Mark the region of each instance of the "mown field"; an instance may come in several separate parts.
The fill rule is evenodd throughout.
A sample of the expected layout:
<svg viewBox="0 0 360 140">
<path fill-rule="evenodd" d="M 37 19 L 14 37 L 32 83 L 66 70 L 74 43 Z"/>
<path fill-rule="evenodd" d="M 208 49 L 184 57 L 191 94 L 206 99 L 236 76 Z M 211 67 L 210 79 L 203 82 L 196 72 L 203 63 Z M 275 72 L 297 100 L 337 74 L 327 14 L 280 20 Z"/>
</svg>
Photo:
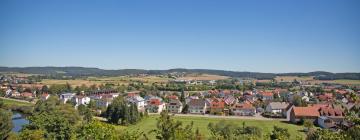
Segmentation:
<svg viewBox="0 0 360 140">
<path fill-rule="evenodd" d="M 39 84 L 43 85 L 64 84 L 68 83 L 71 85 L 75 87 L 76 86 L 87 85 L 85 86 L 105 84 L 107 83 L 117 85 L 127 85 L 135 81 L 140 81 L 144 83 L 144 84 L 161 83 L 166 83 L 173 79 L 165 77 L 153 76 L 141 76 L 137 77 L 123 76 L 118 76 L 116 77 L 89 77 L 84 79 L 66 80 L 44 79 L 40 82 L 36 83 Z M 279 82 L 291 82 L 295 80 L 300 81 L 307 83 L 313 84 L 328 83 L 334 83 L 348 85 L 360 85 L 360 80 L 345 80 L 347 79 L 341 80 L 316 80 L 309 76 L 300 77 L 296 76 L 279 76 L 274 79 Z M 179 80 L 221 80 L 230 78 L 230 77 L 215 75 L 201 74 L 197 74 L 199 75 L 191 74 L 193 75 L 188 75 L 184 77 L 178 78 L 176 79 Z M 271 82 L 271 80 L 257 80 L 257 82 Z"/>
<path fill-rule="evenodd" d="M 280 82 L 284 81 L 282 82 L 291 82 L 295 80 L 296 79 L 298 81 L 312 81 L 313 79 L 313 77 L 309 76 L 305 76 L 301 77 L 297 76 L 278 76 L 274 79 L 279 82 Z"/>
<path fill-rule="evenodd" d="M 305 134 L 302 132 L 303 128 L 302 126 L 294 125 L 295 124 L 290 124 L 279 121 L 246 120 L 236 119 L 223 119 L 215 118 L 193 117 L 184 117 L 176 116 L 175 119 L 183 122 L 183 124 L 190 124 L 192 120 L 194 123 L 194 129 L 199 128 L 200 132 L 207 138 L 210 136 L 210 132 L 207 128 L 207 126 L 210 122 L 215 123 L 219 122 L 222 120 L 224 120 L 237 125 L 241 126 L 244 121 L 247 126 L 256 126 L 261 128 L 264 135 L 265 134 L 270 133 L 275 125 L 280 127 L 287 128 L 289 131 L 291 135 L 291 139 L 295 139 L 297 135 L 298 136 L 305 138 Z M 158 115 L 154 116 L 148 116 L 150 117 L 144 119 L 136 125 L 132 125 L 127 127 L 123 126 L 116 126 L 117 130 L 122 130 L 126 128 L 126 129 L 134 131 L 134 130 L 138 130 L 147 133 L 151 130 L 156 128 L 156 118 L 158 118 Z M 152 134 L 147 134 L 152 140 L 156 137 Z"/>
<path fill-rule="evenodd" d="M 40 82 L 37 83 L 40 84 L 47 85 L 60 84 L 64 84 L 68 83 L 73 86 L 80 86 L 84 84 L 85 86 L 105 84 L 107 83 L 117 85 L 126 85 L 132 82 L 136 81 L 140 81 L 144 83 L 144 84 L 161 83 L 166 83 L 173 79 L 165 77 L 155 76 L 140 76 L 136 77 L 124 76 L 118 76 L 114 77 L 89 77 L 85 79 L 65 80 L 45 79 L 44 79 Z M 178 80 L 218 80 L 227 79 L 230 77 L 215 75 L 201 74 L 199 75 L 188 75 L 184 77 L 178 78 Z"/>
<path fill-rule="evenodd" d="M 314 77 L 308 76 L 301 76 L 303 77 L 295 76 L 278 76 L 274 79 L 279 82 L 283 81 L 284 82 L 291 82 L 295 80 L 304 82 L 312 84 L 329 83 L 333 83 L 347 85 L 360 85 L 360 80 L 350 80 L 346 79 L 334 80 L 316 80 L 312 78 Z"/>
<path fill-rule="evenodd" d="M 38 83 L 41 84 L 47 85 L 58 84 L 64 84 L 68 83 L 73 86 L 79 86 L 83 85 L 83 84 L 87 86 L 94 85 L 106 84 L 107 83 L 117 85 L 122 85 L 122 84 L 126 85 L 132 82 L 136 81 L 140 81 L 144 83 L 144 84 L 161 83 L 165 83 L 169 81 L 171 79 L 169 78 L 154 76 L 142 76 L 136 77 L 122 76 L 118 76 L 116 77 L 89 77 L 85 79 L 65 80 L 45 79 Z"/>
<path fill-rule="evenodd" d="M 221 80 L 228 79 L 231 77 L 217 75 L 203 74 L 189 74 L 183 77 L 177 78 L 177 80 Z"/>
</svg>

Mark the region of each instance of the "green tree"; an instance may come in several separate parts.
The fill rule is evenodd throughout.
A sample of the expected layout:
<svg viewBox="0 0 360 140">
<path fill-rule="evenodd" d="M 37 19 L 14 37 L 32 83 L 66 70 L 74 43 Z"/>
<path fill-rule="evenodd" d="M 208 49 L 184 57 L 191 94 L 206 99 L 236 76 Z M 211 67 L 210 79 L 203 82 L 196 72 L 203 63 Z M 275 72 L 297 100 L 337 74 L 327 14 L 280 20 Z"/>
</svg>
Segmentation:
<svg viewBox="0 0 360 140">
<path fill-rule="evenodd" d="M 307 137 L 306 139 L 309 140 L 345 140 L 344 135 L 342 135 L 337 132 L 332 132 L 331 130 L 327 129 L 318 129 L 316 130 L 315 130 L 308 132 Z"/>
<path fill-rule="evenodd" d="M 135 131 L 123 131 L 118 135 L 117 140 L 138 140 L 143 136 L 143 132 Z"/>
<path fill-rule="evenodd" d="M 84 115 L 86 111 L 87 107 L 84 105 L 82 104 L 78 106 L 77 109 L 80 115 Z"/>
<path fill-rule="evenodd" d="M 48 100 L 44 101 L 40 100 L 36 103 L 33 115 L 28 118 L 30 123 L 23 128 L 30 131 L 43 130 L 45 138 L 58 139 L 69 139 L 73 138 L 75 128 L 80 122 L 81 118 L 78 112 L 71 105 L 65 104 L 60 103 L 60 102 L 56 96 L 51 96 Z"/>
<path fill-rule="evenodd" d="M 53 139 L 71 139 L 71 138 L 74 133 L 74 124 L 72 123 L 64 117 L 61 113 L 52 111 L 54 112 L 43 112 L 39 114 L 31 116 L 29 118 L 30 123 L 24 127 L 26 128 L 24 129 L 33 130 L 45 130 L 45 137 Z"/>
<path fill-rule="evenodd" d="M 69 92 L 69 88 L 68 85 L 64 84 L 53 84 L 55 85 L 51 85 L 49 89 L 49 92 L 52 94 L 60 94 L 64 92 Z"/>
<path fill-rule="evenodd" d="M 84 116 L 84 121 L 89 122 L 91 122 L 93 117 L 93 115 L 92 111 L 88 108 L 86 108 Z"/>
<path fill-rule="evenodd" d="M 291 102 L 295 105 L 294 106 L 300 107 L 298 106 L 306 107 L 307 105 L 307 103 L 303 100 L 302 100 L 301 96 L 297 95 L 294 95 L 293 97 L 293 101 Z"/>
<path fill-rule="evenodd" d="M 182 103 L 185 103 L 185 94 L 184 89 L 181 89 L 181 93 L 180 100 Z"/>
<path fill-rule="evenodd" d="M 88 103 L 88 108 L 92 109 L 96 109 L 96 102 L 94 100 L 90 100 L 89 105 Z"/>
<path fill-rule="evenodd" d="M 115 129 L 112 125 L 104 123 L 97 121 L 93 121 L 87 124 L 86 124 L 80 128 L 77 132 L 77 138 L 83 140 L 115 140 L 117 135 Z"/>
<path fill-rule="evenodd" d="M 4 107 L 4 103 L 3 99 L 0 99 L 0 108 Z"/>
<path fill-rule="evenodd" d="M 357 126 L 354 126 L 350 128 L 346 131 L 344 132 L 346 135 L 346 139 L 350 139 L 354 140 L 360 138 L 360 125 L 355 125 Z"/>
<path fill-rule="evenodd" d="M 193 123 L 190 123 L 190 124 L 183 127 L 182 124 L 183 123 L 179 121 L 175 121 L 166 111 L 162 111 L 164 112 L 161 112 L 160 116 L 157 120 L 157 129 L 154 129 L 149 132 L 150 134 L 154 134 L 156 135 L 156 139 L 163 140 L 191 140 L 195 139 L 200 135 L 202 135 L 197 132 L 198 134 L 196 136 L 192 129 L 193 127 Z"/>
<path fill-rule="evenodd" d="M 189 105 L 187 104 L 185 104 L 182 110 L 183 115 L 184 114 L 188 113 Z"/>
<path fill-rule="evenodd" d="M 108 106 L 105 115 L 110 123 L 127 125 L 128 124 L 134 124 L 138 122 L 141 118 L 137 108 L 135 104 L 127 104 L 123 97 L 120 96 L 114 99 L 112 104 Z"/>
<path fill-rule="evenodd" d="M 308 128 L 306 129 L 308 130 L 312 129 L 314 126 L 313 122 L 310 120 L 304 120 L 304 127 Z"/>
<path fill-rule="evenodd" d="M 238 126 L 234 124 L 223 120 L 215 124 L 211 123 L 209 123 L 208 128 L 210 131 L 212 135 L 211 139 L 230 139 L 234 140 L 239 139 L 243 140 L 252 139 L 261 139 L 262 135 L 262 130 L 259 128 L 255 126 L 246 126 L 245 122 L 243 122 L 241 126 Z"/>
<path fill-rule="evenodd" d="M 4 97 L 5 95 L 5 91 L 1 90 L 0 91 L 0 97 Z"/>
<path fill-rule="evenodd" d="M 30 130 L 26 129 L 22 131 L 21 132 L 19 135 L 19 139 L 22 140 L 44 140 L 45 131 L 43 130 Z"/>
<path fill-rule="evenodd" d="M 9 135 L 13 127 L 12 122 L 12 113 L 8 111 L 1 109 L 0 110 L 0 140 L 6 139 Z"/>
<path fill-rule="evenodd" d="M 223 120 L 216 124 L 210 123 L 208 124 L 208 128 L 210 131 L 212 135 L 212 139 L 234 139 L 235 137 L 235 132 L 237 129 L 236 125 L 227 122 Z"/>
<path fill-rule="evenodd" d="M 290 132 L 289 134 L 288 129 L 275 126 L 274 127 L 272 133 L 270 134 L 270 138 L 273 140 L 288 140 L 290 137 Z"/>
</svg>

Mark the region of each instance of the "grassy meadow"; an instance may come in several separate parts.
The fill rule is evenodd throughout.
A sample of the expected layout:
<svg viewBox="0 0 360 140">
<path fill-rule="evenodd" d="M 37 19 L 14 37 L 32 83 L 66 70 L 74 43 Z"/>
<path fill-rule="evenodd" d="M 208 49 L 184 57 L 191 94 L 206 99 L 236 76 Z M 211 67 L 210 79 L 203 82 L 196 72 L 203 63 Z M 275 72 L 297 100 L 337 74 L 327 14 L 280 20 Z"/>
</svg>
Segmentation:
<svg viewBox="0 0 360 140">
<path fill-rule="evenodd" d="M 45 79 L 38 83 L 41 84 L 47 85 L 60 84 L 64 84 L 68 83 L 73 86 L 80 86 L 84 84 L 87 86 L 94 85 L 106 84 L 107 83 L 117 85 L 127 85 L 132 82 L 136 81 L 140 81 L 144 83 L 144 84 L 161 83 L 165 83 L 169 81 L 171 79 L 169 78 L 154 76 L 141 76 L 137 77 L 121 76 L 117 76 L 115 77 L 89 77 L 85 79 L 65 80 Z"/>
<path fill-rule="evenodd" d="M 270 133 L 275 125 L 280 127 L 287 128 L 289 131 L 291 135 L 291 139 L 295 139 L 297 135 L 298 136 L 305 138 L 305 134 L 300 130 L 303 130 L 303 127 L 298 125 L 290 124 L 279 121 L 274 120 L 270 121 L 266 120 L 250 120 L 232 119 L 234 118 L 228 119 L 213 118 L 195 117 L 187 117 L 175 116 L 175 119 L 181 121 L 184 125 L 189 124 L 190 124 L 192 120 L 194 123 L 194 132 L 197 127 L 200 131 L 207 139 L 210 135 L 210 131 L 207 128 L 207 126 L 210 122 L 215 123 L 219 122 L 222 120 L 224 120 L 237 125 L 241 126 L 244 121 L 247 126 L 255 126 L 260 127 L 263 131 L 263 135 L 266 134 Z M 156 118 L 160 117 L 157 115 L 152 115 L 147 118 L 144 118 L 142 121 L 135 125 L 127 126 L 116 126 L 117 130 L 124 130 L 125 128 L 132 131 L 137 130 L 147 133 L 151 130 L 156 128 Z M 146 134 L 150 137 L 149 138 L 153 139 L 155 138 L 154 134 Z"/>
<path fill-rule="evenodd" d="M 0 102 L 1 101 L 5 104 L 3 105 L 10 106 L 32 106 L 35 105 L 29 102 L 24 102 L 26 101 L 22 102 L 18 101 L 4 98 L 0 98 Z"/>
<path fill-rule="evenodd" d="M 186 75 L 187 76 L 177 78 L 177 80 L 221 80 L 228 79 L 231 77 L 217 75 L 203 74 L 190 74 Z"/>
</svg>

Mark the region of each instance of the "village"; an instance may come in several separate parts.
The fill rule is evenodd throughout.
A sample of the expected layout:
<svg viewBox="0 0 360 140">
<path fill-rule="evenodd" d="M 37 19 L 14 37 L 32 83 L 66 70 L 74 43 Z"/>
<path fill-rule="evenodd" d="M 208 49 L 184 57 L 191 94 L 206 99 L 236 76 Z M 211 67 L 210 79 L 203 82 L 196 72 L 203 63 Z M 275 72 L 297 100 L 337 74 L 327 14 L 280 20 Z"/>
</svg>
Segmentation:
<svg viewBox="0 0 360 140">
<path fill-rule="evenodd" d="M 276 120 L 280 120 L 295 124 L 304 124 L 304 121 L 309 121 L 321 128 L 333 131 L 350 128 L 355 124 L 346 118 L 347 114 L 355 112 L 358 117 L 360 106 L 359 100 L 360 90 L 356 87 L 350 87 L 346 85 L 336 84 L 319 84 L 313 85 L 296 80 L 287 82 L 289 88 L 282 88 L 275 84 L 271 86 L 266 86 L 262 83 L 247 83 L 250 85 L 242 90 L 234 89 L 213 89 L 202 91 L 159 91 L 144 95 L 142 91 L 138 90 L 119 92 L 114 89 L 99 89 L 77 92 L 71 92 L 49 93 L 48 87 L 45 85 L 32 84 L 31 89 L 30 87 L 16 86 L 16 83 L 29 83 L 26 78 L 13 77 L 10 79 L 3 75 L 1 89 L 4 93 L 3 98 L 8 98 L 33 102 L 40 100 L 46 100 L 51 96 L 57 96 L 61 102 L 72 104 L 76 108 L 81 105 L 87 106 L 90 104 L 96 107 L 95 111 L 97 116 L 101 117 L 101 115 L 112 102 L 116 98 L 120 97 L 125 99 L 128 104 L 136 105 L 138 111 L 143 113 L 156 114 L 166 111 L 172 114 L 209 117 L 214 116 L 226 118 L 227 117 L 234 117 L 258 120 L 264 120 L 269 119 Z M 174 81 L 186 85 L 215 85 L 219 83 L 215 80 L 193 81 L 195 80 L 183 81 Z M 241 84 L 246 86 L 246 83 Z"/>
</svg>

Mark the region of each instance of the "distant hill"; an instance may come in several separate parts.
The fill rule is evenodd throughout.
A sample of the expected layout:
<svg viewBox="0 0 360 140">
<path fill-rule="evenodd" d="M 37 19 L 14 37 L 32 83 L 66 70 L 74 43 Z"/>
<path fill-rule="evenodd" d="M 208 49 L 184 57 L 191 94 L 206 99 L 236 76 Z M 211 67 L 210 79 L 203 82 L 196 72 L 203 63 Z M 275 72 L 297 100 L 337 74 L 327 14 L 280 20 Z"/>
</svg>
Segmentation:
<svg viewBox="0 0 360 140">
<path fill-rule="evenodd" d="M 0 67 L 0 72 L 15 72 L 31 74 L 54 75 L 75 76 L 73 77 L 84 76 L 119 76 L 128 75 L 147 74 L 152 75 L 161 74 L 165 74 L 177 72 L 182 73 L 198 73 L 218 75 L 224 76 L 235 77 L 247 78 L 266 79 L 272 79 L 278 76 L 313 76 L 317 79 L 322 80 L 349 79 L 356 80 L 360 80 L 360 73 L 335 73 L 320 71 L 304 73 L 270 73 L 248 72 L 227 71 L 223 70 L 199 69 L 180 69 L 158 70 L 131 69 L 110 70 L 106 70 L 97 68 L 75 67 Z"/>
</svg>

